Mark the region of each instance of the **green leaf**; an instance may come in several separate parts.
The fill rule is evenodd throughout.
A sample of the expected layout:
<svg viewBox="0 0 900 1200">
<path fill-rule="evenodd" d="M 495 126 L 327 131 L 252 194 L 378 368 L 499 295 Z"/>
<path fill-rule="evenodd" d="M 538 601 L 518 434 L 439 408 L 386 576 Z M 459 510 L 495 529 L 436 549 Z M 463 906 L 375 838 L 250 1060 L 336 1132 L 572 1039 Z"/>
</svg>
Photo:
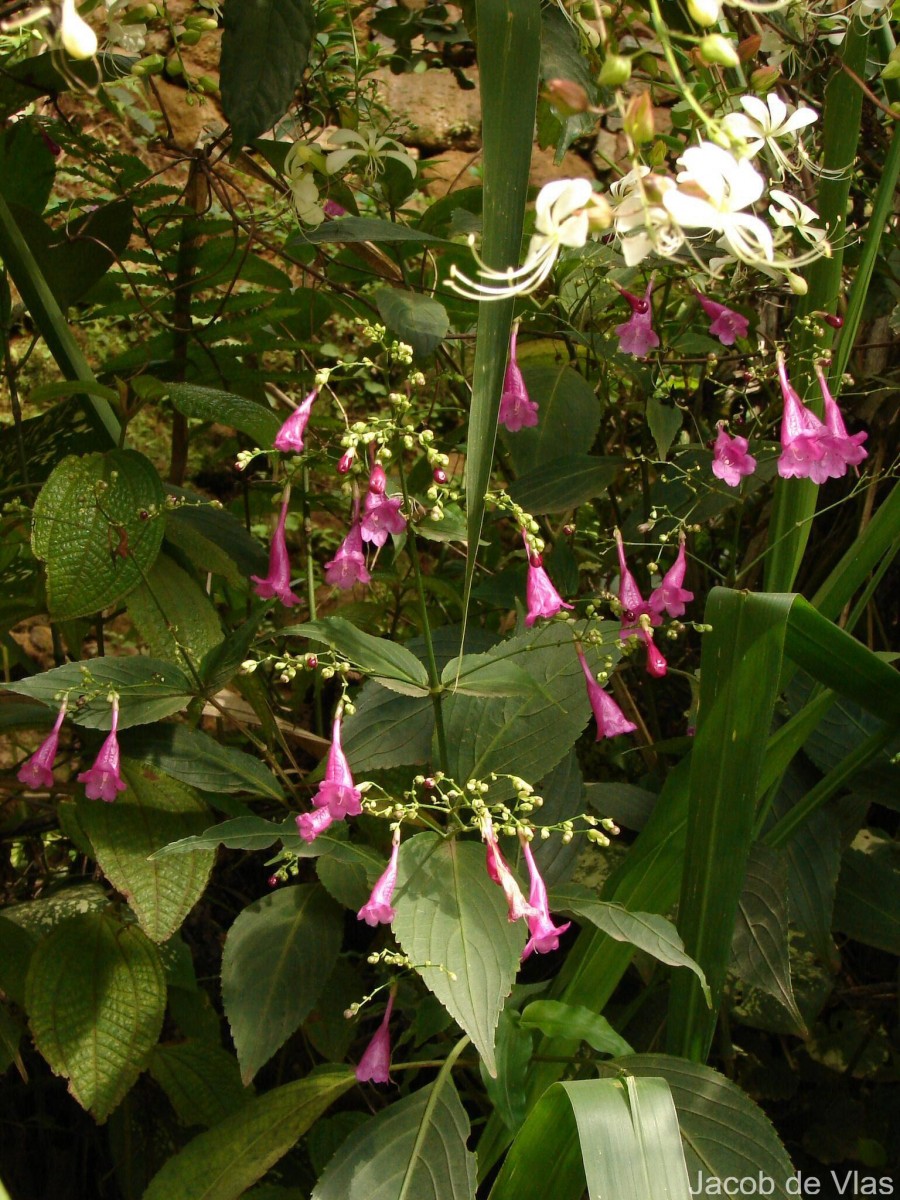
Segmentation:
<svg viewBox="0 0 900 1200">
<path fill-rule="evenodd" d="M 578 1039 L 585 1042 L 599 1053 L 614 1055 L 631 1054 L 633 1048 L 619 1035 L 606 1018 L 582 1006 L 575 1006 L 552 1000 L 539 1000 L 528 1004 L 522 1011 L 521 1022 L 522 1028 L 536 1028 L 549 1037 L 564 1037 Z"/>
<path fill-rule="evenodd" d="M 537 426 L 512 433 L 505 431 L 501 433 L 517 472 L 521 474 L 538 470 L 551 460 L 585 455 L 592 445 L 600 427 L 602 416 L 601 407 L 590 386 L 580 374 L 568 366 L 524 365 L 522 371 L 529 397 L 539 406 L 539 418 Z"/>
<path fill-rule="evenodd" d="M 344 721 L 343 746 L 351 766 L 358 771 L 386 769 L 401 765 L 426 763 L 430 758 L 434 719 L 432 703 L 425 697 L 399 695 L 370 680 L 364 685 L 354 702 L 357 711 Z"/>
<path fill-rule="evenodd" d="M 4 688 L 39 700 L 56 710 L 59 704 L 57 697 L 62 691 L 69 694 L 68 716 L 77 724 L 89 729 L 109 730 L 111 726 L 111 706 L 107 696 L 111 689 L 118 693 L 120 706 L 119 729 L 153 722 L 184 708 L 192 697 L 193 687 L 180 668 L 170 663 L 142 656 L 93 658 L 59 667 L 11 684 L 0 684 Z M 75 703 L 86 695 L 92 698 L 82 704 Z"/>
<path fill-rule="evenodd" d="M 245 585 L 248 577 L 253 574 L 265 576 L 267 569 L 267 554 L 261 543 L 254 539 L 231 513 L 208 504 L 188 503 L 167 513 L 166 540 L 182 551 L 191 563 L 211 573 L 221 575 L 236 588 Z"/>
<path fill-rule="evenodd" d="M 126 898 L 146 935 L 159 944 L 167 940 L 178 928 L 204 892 L 214 861 L 214 854 L 208 850 L 166 861 L 149 861 L 154 852 L 175 839 L 203 829 L 209 819 L 209 811 L 190 789 L 155 772 L 152 768 L 125 761 L 122 770 L 129 788 L 118 796 L 114 805 L 82 799 L 77 802 L 78 820 L 91 843 L 97 863 L 110 883 Z"/>
<path fill-rule="evenodd" d="M 215 1126 L 241 1108 L 253 1095 L 242 1085 L 237 1059 L 219 1046 L 192 1039 L 176 1044 L 159 1044 L 153 1049 L 148 1068 L 151 1076 L 164 1090 L 180 1121 L 186 1125 Z"/>
<path fill-rule="evenodd" d="M 475 1200 L 475 1160 L 465 1146 L 469 1135 L 469 1119 L 459 1099 L 449 1071 L 432 1083 L 382 1110 L 348 1137 L 329 1163 L 314 1189 L 311 1200 Z"/>
<path fill-rule="evenodd" d="M 494 1038 L 501 1009 L 514 981 L 525 939 L 524 922 L 509 923 L 502 890 L 492 883 L 484 868 L 484 850 L 478 843 L 453 840 L 443 841 L 428 832 L 402 842 L 393 931 L 403 950 L 430 989 L 474 1042 L 490 1074 L 495 1075 Z"/>
<path fill-rule="evenodd" d="M 628 1071 L 639 1078 L 660 1077 L 668 1082 L 678 1116 L 688 1174 L 694 1194 L 725 1195 L 723 1181 L 729 1177 L 756 1180 L 760 1175 L 773 1182 L 772 1196 L 780 1200 L 786 1200 L 788 1180 L 796 1188 L 796 1177 L 792 1164 L 768 1117 L 738 1086 L 711 1068 L 682 1059 L 656 1054 L 641 1054 L 619 1060 L 613 1065 Z"/>
<path fill-rule="evenodd" d="M 38 939 L 27 929 L 13 921 L 0 916 L 0 990 L 21 1007 L 24 1007 L 25 984 L 29 963 Z"/>
<path fill-rule="evenodd" d="M 429 688 L 428 675 L 424 664 L 406 648 L 386 638 L 377 638 L 358 629 L 344 618 L 330 617 L 325 619 L 286 627 L 279 631 L 279 636 L 300 636 L 325 644 L 345 657 L 356 667 L 379 681 L 386 687 L 405 695 L 427 695 Z"/>
<path fill-rule="evenodd" d="M 213 691 L 220 689 L 228 685 L 239 671 L 241 665 L 247 658 L 264 615 L 264 607 L 259 607 L 256 613 L 252 615 L 221 642 L 213 647 L 204 655 L 200 665 L 200 674 L 207 689 Z"/>
<path fill-rule="evenodd" d="M 590 922 L 614 940 L 632 945 L 667 965 L 687 968 L 693 971 L 705 996 L 710 995 L 702 968 L 685 952 L 682 941 L 674 925 L 664 917 L 656 914 L 630 911 L 619 903 L 597 900 L 587 890 L 576 885 L 568 885 L 553 891 L 551 898 L 551 907 Z"/>
<path fill-rule="evenodd" d="M 789 595 L 755 595 L 715 587 L 708 598 L 704 618 L 713 628 L 703 639 L 699 720 L 690 760 L 690 804 L 678 921 L 686 949 L 705 971 L 712 997 L 713 1010 L 693 980 L 676 975 L 671 990 L 668 1028 L 669 1046 L 701 1062 L 707 1055 L 730 959 L 734 928 L 754 827 L 760 776 L 769 736 L 789 619 L 796 597 Z"/>
<path fill-rule="evenodd" d="M 603 493 L 619 472 L 622 460 L 610 457 L 601 457 L 584 454 L 571 454 L 542 462 L 519 477 L 509 488 L 509 496 L 528 512 L 534 514 L 559 513 L 575 507 Z"/>
<path fill-rule="evenodd" d="M 8 126 L 0 137 L 0 191 L 8 203 L 27 206 L 37 213 L 42 212 L 49 198 L 55 174 L 55 158 L 34 121 L 23 119 Z"/>
<path fill-rule="evenodd" d="M 221 743 L 199 730 L 180 724 L 166 724 L 143 730 L 138 734 L 126 734 L 119 738 L 122 752 L 131 758 L 143 762 L 200 791 L 216 793 L 246 792 L 252 795 L 280 801 L 283 797 L 283 789 L 269 769 L 253 755 Z"/>
<path fill-rule="evenodd" d="M 196 669 L 207 652 L 222 642 L 223 636 L 218 614 L 209 598 L 194 579 L 166 554 L 161 552 L 141 583 L 128 595 L 127 610 L 152 655 L 175 662 L 187 669 L 191 664 Z"/>
<path fill-rule="evenodd" d="M 222 998 L 240 1063 L 242 1078 L 246 1084 L 294 1032 L 314 1006 L 340 950 L 343 921 L 341 912 L 320 886 L 311 883 L 281 888 L 244 909 L 233 924 L 226 940 L 222 963 Z"/>
<path fill-rule="evenodd" d="M 485 697 L 520 696 L 532 696 L 540 690 L 536 680 L 512 659 L 498 659 L 488 654 L 467 655 L 451 660 L 444 669 L 441 676 L 442 687 L 456 694 Z"/>
<path fill-rule="evenodd" d="M 386 326 L 404 342 L 411 346 L 417 358 L 424 358 L 434 352 L 442 342 L 450 327 L 448 315 L 442 304 L 428 296 L 417 293 L 382 287 L 373 296 L 380 315 Z"/>
<path fill-rule="evenodd" d="M 896 842 L 873 829 L 863 829 L 858 833 L 851 846 L 844 854 L 835 902 L 834 921 L 835 928 L 858 941 L 895 955 L 900 953 L 900 854 Z"/>
<path fill-rule="evenodd" d="M 224 846 L 231 849 L 258 850 L 266 849 L 279 840 L 286 841 L 297 837 L 296 825 L 292 818 L 280 824 L 252 815 L 237 817 L 210 827 L 200 833 L 170 843 L 157 850 L 154 857 L 156 859 Z"/>
<path fill-rule="evenodd" d="M 234 393 L 191 383 L 174 383 L 162 382 L 145 376 L 140 378 L 140 393 L 157 402 L 169 400 L 175 409 L 187 417 L 231 426 L 253 439 L 259 448 L 270 449 L 281 425 L 277 416 L 265 406 Z M 238 0 L 240 5 L 248 0 Z M 286 0 L 295 4 L 298 0 Z"/>
<path fill-rule="evenodd" d="M 421 230 L 383 219 L 350 216 L 326 222 L 315 229 L 305 231 L 301 234 L 288 239 L 287 248 L 309 242 L 316 243 L 403 242 L 427 244 L 451 245 L 447 240 Z"/>
<path fill-rule="evenodd" d="M 221 84 L 223 109 L 232 128 L 233 146 L 238 150 L 269 129 L 287 112 L 307 62 L 315 28 L 314 12 L 310 0 L 232 0 L 225 18 L 221 55 Z"/>
<path fill-rule="evenodd" d="M 621 1200 L 689 1200 L 691 1194 L 674 1104 L 667 1083 L 662 1079 L 628 1077 L 624 1079 L 593 1079 L 552 1085 L 531 1112 L 517 1136 L 490 1193 L 490 1200 L 544 1200 L 551 1195 L 557 1200 L 580 1200 L 586 1189 L 588 1196 Z"/>
<path fill-rule="evenodd" d="M 482 113 L 483 175 L 483 237 L 480 257 L 491 268 L 502 271 L 519 265 L 532 150 L 540 64 L 541 0 L 518 0 L 514 6 L 503 0 L 477 0 L 477 45 Z M 479 305 L 469 424 L 466 445 L 466 509 L 468 516 L 468 551 L 466 567 L 464 613 L 468 610 L 496 442 L 499 410 L 515 300 L 506 299 Z"/>
<path fill-rule="evenodd" d="M 496 1077 L 490 1077 L 481 1062 L 481 1081 L 496 1112 L 510 1131 L 515 1134 L 526 1118 L 526 1086 L 527 1074 L 533 1051 L 533 1033 L 521 1023 L 520 1014 L 507 1005 L 501 1013 L 496 1035 L 495 1054 L 497 1073 Z"/>
<path fill-rule="evenodd" d="M 349 1068 L 329 1067 L 315 1072 L 303 1079 L 274 1089 L 261 1097 L 252 1100 L 212 1129 L 199 1135 L 165 1164 L 152 1180 L 142 1200 L 237 1200 L 281 1158 L 329 1107 L 355 1084 L 355 1077 Z"/>
<path fill-rule="evenodd" d="M 683 424 L 683 413 L 676 405 L 663 403 L 656 395 L 651 395 L 646 402 L 646 416 L 649 429 L 655 442 L 659 459 L 665 461 L 671 446 Z"/>
<path fill-rule="evenodd" d="M 775 997 L 788 1011 L 796 1023 L 799 1034 L 807 1034 L 805 1023 L 796 1003 L 792 989 L 788 945 L 788 915 L 787 911 L 788 877 L 786 856 L 758 842 L 751 848 L 734 931 L 733 952 L 733 969 L 742 982 L 758 988 Z"/>
<path fill-rule="evenodd" d="M 42 488 L 35 505 L 32 544 L 35 556 L 45 562 L 47 574 L 47 599 L 51 615 L 60 620 L 94 614 L 119 600 L 140 582 L 143 574 L 152 567 L 161 546 L 164 529 L 162 513 L 164 494 L 158 474 L 148 459 L 134 450 L 117 450 L 64 459 L 54 470 Z"/>
<path fill-rule="evenodd" d="M 89 913 L 64 922 L 35 949 L 26 983 L 26 1005 L 36 1046 L 54 1072 L 67 1078 L 72 1096 L 102 1124 L 115 1109 L 145 1068 L 162 1026 L 166 997 L 165 977 L 156 947 L 136 925 L 122 925 L 109 913 Z"/>
</svg>

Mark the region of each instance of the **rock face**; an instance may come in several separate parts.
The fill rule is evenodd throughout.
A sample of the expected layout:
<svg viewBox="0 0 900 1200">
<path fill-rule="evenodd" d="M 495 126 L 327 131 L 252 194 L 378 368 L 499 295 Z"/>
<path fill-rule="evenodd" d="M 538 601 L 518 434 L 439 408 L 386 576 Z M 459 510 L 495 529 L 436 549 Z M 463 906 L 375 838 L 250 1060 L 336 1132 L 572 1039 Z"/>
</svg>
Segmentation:
<svg viewBox="0 0 900 1200">
<path fill-rule="evenodd" d="M 382 103 L 395 118 L 409 126 L 411 134 L 403 139 L 427 152 L 448 148 L 475 150 L 480 144 L 481 117 L 478 87 L 468 90 L 460 88 L 453 73 L 447 70 L 430 70 L 426 72 L 395 75 L 386 70 L 378 73 L 377 78 Z M 467 72 L 477 83 L 477 71 L 472 67 Z"/>
</svg>

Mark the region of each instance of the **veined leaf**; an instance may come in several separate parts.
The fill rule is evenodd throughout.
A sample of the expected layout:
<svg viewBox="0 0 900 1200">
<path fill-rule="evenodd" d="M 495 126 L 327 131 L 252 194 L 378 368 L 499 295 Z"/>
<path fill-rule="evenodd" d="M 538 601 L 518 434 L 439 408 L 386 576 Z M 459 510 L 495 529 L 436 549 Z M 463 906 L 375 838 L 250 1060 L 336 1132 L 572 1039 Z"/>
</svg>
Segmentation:
<svg viewBox="0 0 900 1200">
<path fill-rule="evenodd" d="M 182 724 L 164 724 L 145 729 L 138 734 L 126 734 L 119 739 L 122 752 L 132 759 L 141 761 L 186 784 L 204 792 L 227 793 L 243 792 L 280 801 L 283 797 L 283 790 L 271 771 L 258 759 L 245 752 L 221 743 L 201 731 Z"/>
<path fill-rule="evenodd" d="M 457 694 L 488 697 L 532 695 L 540 691 L 537 681 L 513 659 L 498 659 L 487 653 L 480 655 L 466 655 L 450 661 L 441 674 L 441 683 L 447 690 Z"/>
<path fill-rule="evenodd" d="M 354 217 L 350 216 L 326 222 L 315 229 L 305 231 L 300 235 L 288 239 L 288 247 L 305 243 L 406 242 L 425 244 L 452 245 L 449 241 L 419 229 L 403 225 L 396 222 L 373 218 Z"/>
<path fill-rule="evenodd" d="M 431 991 L 471 1038 L 491 1075 L 495 1074 L 494 1039 L 499 1015 L 514 980 L 525 939 L 524 922 L 509 923 L 502 890 L 492 883 L 485 870 L 483 848 L 476 842 L 442 839 L 426 832 L 402 842 L 393 931 L 402 948 Z"/>
<path fill-rule="evenodd" d="M 597 1052 L 612 1055 L 631 1054 L 632 1049 L 603 1016 L 581 1006 L 575 1006 L 552 1000 L 538 1000 L 526 1005 L 521 1014 L 521 1024 L 523 1028 L 537 1028 L 547 1037 L 564 1037 L 583 1040 Z"/>
<path fill-rule="evenodd" d="M 385 325 L 404 342 L 411 346 L 416 356 L 421 358 L 426 357 L 437 349 L 449 330 L 450 324 L 446 309 L 441 303 L 426 295 L 389 288 L 383 288 L 375 292 L 373 297 Z"/>
<path fill-rule="evenodd" d="M 534 1035 L 532 1029 L 522 1025 L 519 1013 L 508 1004 L 501 1013 L 496 1033 L 495 1054 L 497 1073 L 495 1077 L 490 1076 L 481 1062 L 481 1081 L 497 1114 L 511 1133 L 515 1134 L 526 1118 L 526 1083 L 528 1069 L 533 1051 Z"/>
<path fill-rule="evenodd" d="M 603 493 L 619 472 L 622 460 L 611 457 L 602 457 L 585 454 L 570 454 L 540 462 L 515 480 L 508 489 L 510 497 L 531 514 L 559 513 L 575 507 Z M 592 395 L 591 402 L 596 404 Z"/>
<path fill-rule="evenodd" d="M 239 1066 L 234 1056 L 218 1046 L 194 1039 L 175 1044 L 160 1044 L 154 1047 L 148 1067 L 150 1074 L 165 1092 L 180 1120 L 186 1125 L 214 1126 L 242 1107 L 254 1094 L 241 1083 Z"/>
<path fill-rule="evenodd" d="M 268 407 L 237 394 L 192 383 L 162 382 L 146 376 L 140 378 L 139 392 L 156 401 L 169 400 L 175 409 L 187 417 L 229 425 L 253 438 L 260 448 L 270 449 L 282 423 Z M 238 4 L 252 5 L 259 0 L 238 0 Z M 302 3 L 304 0 L 286 0 L 290 3 Z"/>
<path fill-rule="evenodd" d="M 177 663 L 186 669 L 197 668 L 206 653 L 223 641 L 223 635 L 220 620 L 212 602 L 193 577 L 180 567 L 170 556 L 162 552 L 143 581 L 129 593 L 127 610 L 152 655 Z"/>
<path fill-rule="evenodd" d="M 863 829 L 857 835 L 852 845 L 844 854 L 835 902 L 834 924 L 837 929 L 861 942 L 895 954 L 900 954 L 900 855 L 896 842 L 872 829 Z"/>
<path fill-rule="evenodd" d="M 342 617 L 330 617 L 324 619 L 286 627 L 279 631 L 280 636 L 299 636 L 326 644 L 345 657 L 362 671 L 378 680 L 383 686 L 406 695 L 427 695 L 429 688 L 428 675 L 424 664 L 406 648 L 386 638 L 378 638 L 363 632 Z"/>
</svg>

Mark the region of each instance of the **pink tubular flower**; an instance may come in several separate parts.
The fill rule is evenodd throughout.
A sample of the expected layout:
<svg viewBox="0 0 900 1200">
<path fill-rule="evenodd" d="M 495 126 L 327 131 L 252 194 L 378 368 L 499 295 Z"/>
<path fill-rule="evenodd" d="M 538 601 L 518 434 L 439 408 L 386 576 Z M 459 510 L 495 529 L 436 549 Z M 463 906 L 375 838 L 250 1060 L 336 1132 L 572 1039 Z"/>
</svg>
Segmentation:
<svg viewBox="0 0 900 1200">
<path fill-rule="evenodd" d="M 595 719 L 597 732 L 595 741 L 615 736 L 619 734 L 632 732 L 637 728 L 635 724 L 629 721 L 616 702 L 596 680 L 587 662 L 581 646 L 577 644 L 576 649 L 586 681 L 588 696 Z"/>
<path fill-rule="evenodd" d="M 101 799 L 107 802 L 114 801 L 118 792 L 125 791 L 127 786 L 120 776 L 120 753 L 117 737 L 119 710 L 118 697 L 113 697 L 111 728 L 91 768 L 79 774 L 76 780 L 85 784 L 85 794 L 88 799 Z"/>
<path fill-rule="evenodd" d="M 616 528 L 615 533 L 619 567 L 619 589 L 618 596 L 621 606 L 621 633 L 641 632 L 640 617 L 649 614 L 652 625 L 660 625 L 661 618 L 644 599 L 636 582 L 628 567 L 621 532 Z"/>
<path fill-rule="evenodd" d="M 725 346 L 732 346 L 738 337 L 744 338 L 748 336 L 749 323 L 748 319 L 730 308 L 704 296 L 700 291 L 694 291 L 703 309 L 711 321 L 709 332 Z"/>
<path fill-rule="evenodd" d="M 403 504 L 402 496 L 386 496 L 386 477 L 382 467 L 377 464 L 372 469 L 364 505 L 364 511 L 360 527 L 362 539 L 380 548 L 385 544 L 389 535 L 403 533 L 407 524 L 406 519 L 399 511 Z"/>
<path fill-rule="evenodd" d="M 359 815 L 361 811 L 361 792 L 356 788 L 348 763 L 341 746 L 341 712 L 340 707 L 334 717 L 332 742 L 327 761 L 325 777 L 312 801 L 315 808 L 327 808 L 333 819 L 338 820 L 346 817 Z"/>
<path fill-rule="evenodd" d="M 328 808 L 318 808 L 308 813 L 299 814 L 296 819 L 299 834 L 309 845 L 334 822 L 334 818 Z"/>
<path fill-rule="evenodd" d="M 522 953 L 523 961 L 534 952 L 542 954 L 557 950 L 560 936 L 571 926 L 569 921 L 558 927 L 554 926 L 549 910 L 546 887 L 537 867 L 528 840 L 520 836 L 522 849 L 529 871 L 530 883 L 529 902 L 537 915 L 527 917 L 528 928 L 531 936 Z"/>
<path fill-rule="evenodd" d="M 325 580 L 331 585 L 347 590 L 357 583 L 369 584 L 371 577 L 367 569 L 359 520 L 355 518 L 348 533 L 331 561 L 325 564 Z"/>
<path fill-rule="evenodd" d="M 713 474 L 731 487 L 739 486 L 742 477 L 752 475 L 757 465 L 757 459 L 748 453 L 748 440 L 740 436 L 730 437 L 720 424 L 714 447 L 712 470 Z"/>
<path fill-rule="evenodd" d="M 517 882 L 503 856 L 493 829 L 491 818 L 488 816 L 483 819 L 482 830 L 482 837 L 486 844 L 486 864 L 489 877 L 502 888 L 508 905 L 508 921 L 514 922 L 522 917 L 537 917 L 537 912 L 526 900 Z"/>
<path fill-rule="evenodd" d="M 664 612 L 673 619 L 684 615 L 686 604 L 694 600 L 694 594 L 682 588 L 686 570 L 685 547 L 684 536 L 680 540 L 679 549 L 675 562 L 665 575 L 660 584 L 651 594 L 648 601 L 648 607 L 652 613 L 661 616 Z"/>
<path fill-rule="evenodd" d="M 393 992 L 389 997 L 383 1019 L 366 1049 L 355 1070 L 357 1082 L 387 1083 L 391 1082 L 389 1076 L 391 1053 L 389 1026 L 394 1000 Z"/>
<path fill-rule="evenodd" d="M 646 669 L 648 674 L 655 678 L 663 678 L 667 673 L 667 661 L 655 643 L 651 632 L 645 631 L 641 634 L 646 646 Z"/>
<path fill-rule="evenodd" d="M 831 393 L 821 363 L 816 363 L 816 372 L 825 405 L 825 424 L 831 439 L 829 452 L 843 464 L 838 474 L 842 476 L 845 472 L 847 466 L 857 466 L 867 455 L 867 451 L 861 446 L 868 436 L 865 431 L 852 435 L 848 434 L 837 403 Z"/>
<path fill-rule="evenodd" d="M 281 451 L 301 452 L 304 447 L 303 438 L 310 416 L 312 406 L 318 394 L 318 388 L 314 388 L 287 419 L 282 426 L 275 438 L 274 447 Z"/>
<path fill-rule="evenodd" d="M 632 315 L 629 320 L 616 327 L 615 331 L 619 339 L 619 351 L 641 358 L 645 357 L 650 350 L 659 346 L 660 340 L 652 327 L 653 316 L 651 299 L 652 295 L 652 280 L 647 286 L 645 295 L 642 299 L 623 289 L 619 289 L 621 294 L 628 302 L 632 310 Z"/>
<path fill-rule="evenodd" d="M 390 925 L 396 915 L 391 903 L 392 895 L 397 882 L 399 847 L 399 829 L 394 834 L 392 849 L 388 865 L 373 887 L 369 901 L 360 909 L 357 915 L 359 920 L 363 920 L 372 927 L 382 923 Z"/>
<path fill-rule="evenodd" d="M 290 589 L 290 563 L 285 538 L 285 526 L 289 503 L 290 489 L 286 487 L 278 521 L 271 543 L 268 575 L 265 579 L 255 576 L 250 577 L 255 586 L 254 590 L 260 598 L 269 599 L 276 597 L 288 608 L 300 603 L 300 598 Z"/>
<path fill-rule="evenodd" d="M 526 583 L 526 594 L 527 612 L 525 623 L 528 628 L 532 627 L 539 618 L 552 618 L 563 609 L 573 610 L 573 606 L 563 601 L 554 587 L 542 564 L 541 556 L 533 555 L 523 532 L 528 560 L 528 569 Z"/>
<path fill-rule="evenodd" d="M 532 427 L 538 425 L 539 411 L 537 403 L 531 400 L 527 392 L 523 376 L 517 362 L 516 349 L 518 326 L 514 325 L 511 335 L 509 357 L 504 379 L 499 411 L 498 422 L 511 432 L 516 432 L 525 427 Z"/>
<path fill-rule="evenodd" d="M 60 730 L 67 711 L 67 699 L 61 705 L 53 728 L 35 753 L 21 764 L 17 773 L 18 780 L 24 784 L 33 788 L 50 788 L 53 784 L 52 768 L 57 751 Z"/>
<path fill-rule="evenodd" d="M 782 478 L 801 477 L 809 478 L 820 484 L 832 475 L 830 465 L 824 460 L 829 449 L 829 437 L 827 428 L 812 411 L 805 406 L 788 379 L 783 356 L 779 353 L 776 359 L 784 404 L 780 436 L 782 451 L 778 461 L 778 473 Z"/>
</svg>

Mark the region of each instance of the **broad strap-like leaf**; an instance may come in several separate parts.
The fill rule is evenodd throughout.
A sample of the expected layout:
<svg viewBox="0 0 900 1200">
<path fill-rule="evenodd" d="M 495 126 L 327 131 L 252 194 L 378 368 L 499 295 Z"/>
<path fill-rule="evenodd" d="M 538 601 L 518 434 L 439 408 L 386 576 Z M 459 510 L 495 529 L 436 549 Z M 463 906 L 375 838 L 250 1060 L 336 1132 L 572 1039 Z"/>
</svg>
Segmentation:
<svg viewBox="0 0 900 1200">
<path fill-rule="evenodd" d="M 223 1002 L 236 1048 L 244 1082 L 249 1082 L 256 1073 L 298 1028 L 318 998 L 341 949 L 342 913 L 318 884 L 300 884 L 281 888 L 245 908 L 228 931 L 222 962 L 222 988 Z"/>
<path fill-rule="evenodd" d="M 63 922 L 38 946 L 31 961 L 26 984 L 26 1007 L 35 1044 L 54 1072 L 67 1078 L 71 1095 L 101 1123 L 116 1108 L 144 1069 L 161 1030 L 166 1001 L 165 979 L 157 948 L 136 925 L 123 925 L 110 913 L 87 913 Z"/>
<path fill-rule="evenodd" d="M 477 842 L 441 839 L 427 832 L 402 842 L 393 931 L 402 948 L 423 980 L 472 1040 L 491 1074 L 495 1074 L 494 1039 L 499 1015 L 514 980 L 527 933 L 523 920 L 511 925 L 502 891 L 487 875 L 484 848 Z"/>
<path fill-rule="evenodd" d="M 355 1077 L 349 1068 L 329 1067 L 314 1072 L 305 1078 L 277 1088 L 247 1103 L 213 1128 L 199 1135 L 165 1164 L 152 1180 L 142 1200 L 237 1200 L 281 1158 L 328 1108 L 355 1084 Z"/>
<path fill-rule="evenodd" d="M 450 1071 L 436 1081 L 384 1109 L 346 1139 L 329 1163 L 313 1191 L 312 1200 L 475 1200 L 475 1160 L 466 1145 L 469 1134 L 469 1120 L 457 1094 Z"/>
<path fill-rule="evenodd" d="M 90 841 L 97 862 L 107 879 L 128 901 L 145 933 L 155 942 L 162 943 L 175 933 L 205 890 L 215 857 L 213 850 L 203 849 L 191 854 L 151 862 L 154 852 L 172 841 L 203 830 L 211 812 L 192 790 L 144 765 L 126 761 L 121 765 L 127 788 L 112 805 L 82 798 L 77 802 L 78 821 Z"/>
<path fill-rule="evenodd" d="M 111 450 L 106 453 L 64 458 L 47 479 L 35 503 L 32 544 L 35 556 L 45 563 L 47 575 L 47 600 L 51 614 L 60 620 L 92 614 L 116 602 L 142 581 L 142 574 L 152 567 L 162 543 L 165 523 L 163 513 L 164 492 L 158 474 L 148 459 L 134 450 Z"/>
<path fill-rule="evenodd" d="M 233 145 L 239 149 L 270 129 L 288 110 L 306 64 L 315 30 L 313 7 L 310 0 L 231 0 L 225 18 L 221 57 L 221 84 L 223 109 L 232 127 Z"/>
</svg>

